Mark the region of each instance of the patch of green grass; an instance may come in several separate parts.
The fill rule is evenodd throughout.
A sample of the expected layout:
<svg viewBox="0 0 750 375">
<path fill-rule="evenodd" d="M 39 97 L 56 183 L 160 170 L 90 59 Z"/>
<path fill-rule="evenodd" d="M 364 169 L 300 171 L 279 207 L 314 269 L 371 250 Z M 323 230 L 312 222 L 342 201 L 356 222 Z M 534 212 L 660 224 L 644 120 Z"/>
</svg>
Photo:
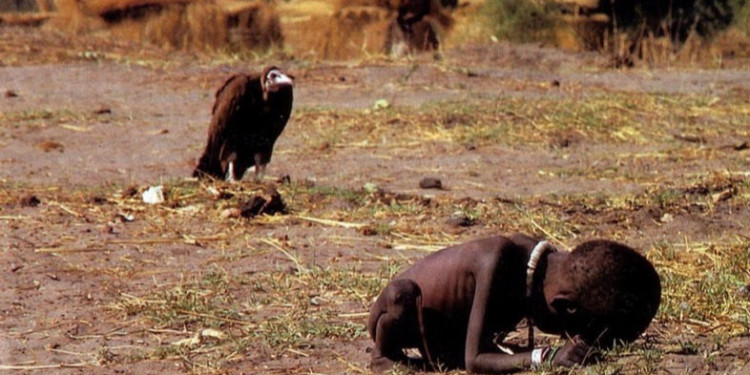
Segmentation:
<svg viewBox="0 0 750 375">
<path fill-rule="evenodd" d="M 362 190 L 357 190 L 326 185 L 319 185 L 315 184 L 311 185 L 307 185 L 304 183 L 295 183 L 284 188 L 288 192 L 290 197 L 296 197 L 298 196 L 303 199 L 308 198 L 313 195 L 323 196 L 323 197 L 339 199 L 355 202 L 360 202 L 364 200 L 367 193 Z"/>
<path fill-rule="evenodd" d="M 750 37 L 750 1 L 744 0 L 730 0 L 729 2 L 732 8 L 733 12 L 733 17 L 732 26 L 743 32 L 746 37 Z"/>
<path fill-rule="evenodd" d="M 161 328 L 168 327 L 176 328 L 186 326 L 219 327 L 223 325 L 223 319 L 237 319 L 238 315 L 230 309 L 232 297 L 228 288 L 228 282 L 227 275 L 219 269 L 213 269 L 204 275 L 202 279 L 186 283 L 181 283 L 176 287 L 163 291 L 156 295 L 143 298 L 125 295 L 114 308 L 121 311 L 130 316 L 146 313 L 154 322 L 156 326 Z"/>
<path fill-rule="evenodd" d="M 522 0 L 488 0 L 484 6 L 484 13 L 489 19 L 489 23 L 494 30 L 494 35 L 499 38 L 517 42 L 529 42 L 550 41 L 554 40 L 555 27 L 558 23 L 557 15 L 552 8 L 545 3 Z"/>
<path fill-rule="evenodd" d="M 661 190 L 654 195 L 654 198 L 659 207 L 664 208 L 674 206 L 677 202 L 681 201 L 683 197 L 682 193 L 673 189 L 668 189 L 664 190 Z"/>
<path fill-rule="evenodd" d="M 515 147 L 545 147 L 558 138 L 561 132 L 578 134 L 586 142 L 605 142 L 615 144 L 660 144 L 678 134 L 707 138 L 730 134 L 747 135 L 737 113 L 750 112 L 750 106 L 745 102 L 729 100 L 716 102 L 714 97 L 697 95 L 668 96 L 661 94 L 633 94 L 593 92 L 585 100 L 553 97 L 525 98 L 505 98 L 500 101 L 483 99 L 478 102 L 441 102 L 427 104 L 417 109 L 397 107 L 384 111 L 339 110 L 335 111 L 308 109 L 302 112 L 300 121 L 311 125 L 306 129 L 307 149 L 299 152 L 324 151 L 336 148 L 368 149 L 385 145 L 392 149 L 409 148 L 429 142 L 443 142 L 475 146 L 496 144 L 511 145 Z M 694 144 L 682 142 L 679 150 L 694 148 Z"/>
<path fill-rule="evenodd" d="M 306 122 L 318 123 L 301 149 L 315 146 L 315 139 L 334 139 L 333 146 L 358 151 L 422 147 L 425 143 L 492 145 L 544 149 L 560 132 L 573 131 L 587 144 L 624 147 L 596 161 L 599 165 L 556 171 L 550 174 L 614 180 L 645 186 L 640 194 L 611 191 L 461 200 L 449 191 L 429 198 L 369 188 L 349 188 L 300 182 L 277 186 L 292 214 L 243 219 L 221 218 L 224 208 L 234 207 L 266 187 L 246 181 L 236 184 L 171 180 L 162 182 L 167 192 L 167 203 L 153 206 L 142 204 L 139 194 L 123 198 L 121 185 L 96 189 L 61 189 L 48 192 L 59 204 L 15 216 L 16 182 L 3 182 L 0 203 L 9 206 L 10 215 L 38 221 L 63 218 L 86 229 L 110 221 L 118 212 L 135 212 L 135 223 L 115 223 L 123 241 L 119 246 L 137 249 L 144 258 L 100 265 L 97 271 L 109 276 L 141 277 L 132 294 L 122 294 L 111 307 L 111 313 L 140 323 L 161 341 L 130 358 L 170 358 L 193 370 L 222 369 L 235 357 L 262 352 L 264 358 L 276 358 L 294 351 L 317 355 L 322 342 L 345 344 L 367 335 L 364 324 L 373 297 L 407 264 L 430 251 L 482 235 L 522 232 L 552 240 L 566 247 L 593 236 L 640 243 L 662 276 L 664 300 L 657 319 L 661 337 L 613 351 L 611 357 L 624 357 L 583 370 L 599 374 L 662 372 L 664 366 L 659 358 L 674 352 L 713 358 L 705 340 L 719 348 L 732 338 L 749 332 L 748 301 L 733 293 L 750 278 L 750 253 L 744 236 L 726 240 L 731 234 L 711 232 L 705 242 L 693 242 L 681 235 L 660 230 L 662 214 L 712 220 L 720 213 L 746 209 L 750 180 L 744 173 L 718 172 L 679 175 L 668 180 L 648 168 L 638 169 L 627 163 L 643 162 L 664 171 L 666 163 L 698 163 L 731 158 L 728 165 L 746 157 L 741 151 L 719 151 L 673 138 L 673 132 L 689 132 L 703 137 L 747 135 L 739 116 L 750 109 L 746 102 L 713 102 L 704 97 L 594 93 L 586 101 L 548 98 L 439 104 L 372 112 L 310 109 L 302 112 Z M 144 274 L 173 271 L 151 268 L 165 257 L 163 243 L 199 250 L 205 263 L 193 273 L 163 277 L 168 281 L 144 289 Z M 447 230 L 441 222 L 457 212 L 481 223 L 462 232 Z M 326 246 L 330 263 L 307 253 L 301 243 Z M 61 246 L 78 247 L 73 238 L 85 232 L 74 226 L 68 237 L 60 236 Z M 629 144 L 652 145 L 655 151 L 633 156 Z M 650 231 L 663 235 L 650 247 L 640 235 Z M 199 336 L 209 328 L 225 334 L 220 338 Z M 108 199 L 96 206 L 86 200 L 93 194 Z M 325 226 L 335 227 L 335 235 L 315 235 Z M 310 224 L 285 238 L 286 228 Z M 700 336 L 687 334 L 671 340 L 671 333 L 700 332 Z M 365 252 L 351 251 L 361 242 L 369 247 Z M 302 215 L 332 222 L 303 221 Z M 70 272 L 93 272 L 79 265 Z M 104 242 L 109 252 L 116 254 L 115 245 Z M 90 243 L 99 246 L 99 236 Z M 329 244 L 338 235 L 340 243 Z"/>
<path fill-rule="evenodd" d="M 737 290 L 746 284 L 750 267 L 750 247 L 743 241 L 726 243 L 691 243 L 663 245 L 654 248 L 648 254 L 659 270 L 662 277 L 664 294 L 662 304 L 658 317 L 660 321 L 681 324 L 687 324 L 708 329 L 714 334 L 749 334 L 750 330 L 747 317 L 750 301 L 738 297 Z"/>
<path fill-rule="evenodd" d="M 111 308 L 132 317 L 142 317 L 156 329 L 186 329 L 197 334 L 210 327 L 227 335 L 223 338 L 198 340 L 188 344 L 173 343 L 157 347 L 148 356 L 155 358 L 180 357 L 213 368 L 221 368 L 226 358 L 238 352 L 257 351 L 262 347 L 273 353 L 281 353 L 288 349 L 303 350 L 313 348 L 318 340 L 351 340 L 367 335 L 360 313 L 355 320 L 346 317 L 348 310 L 341 310 L 341 304 L 357 306 L 362 313 L 366 312 L 372 299 L 393 275 L 396 270 L 386 265 L 375 273 L 365 273 L 353 266 L 344 268 L 325 268 L 308 265 L 295 271 L 283 270 L 245 275 L 231 275 L 219 267 L 214 267 L 202 276 L 183 281 L 179 284 L 139 297 L 125 295 Z"/>
<path fill-rule="evenodd" d="M 23 126 L 37 126 L 62 123 L 67 122 L 79 122 L 92 117 L 93 115 L 67 110 L 46 110 L 37 110 L 16 112 L 4 113 L 0 115 L 0 127 L 13 127 L 17 128 Z"/>
</svg>

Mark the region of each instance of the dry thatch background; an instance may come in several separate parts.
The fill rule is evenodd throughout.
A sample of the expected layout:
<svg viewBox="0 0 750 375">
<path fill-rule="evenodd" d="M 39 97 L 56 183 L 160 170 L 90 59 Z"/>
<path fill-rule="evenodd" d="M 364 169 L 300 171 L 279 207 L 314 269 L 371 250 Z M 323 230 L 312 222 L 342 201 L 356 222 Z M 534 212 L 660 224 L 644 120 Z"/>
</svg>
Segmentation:
<svg viewBox="0 0 750 375">
<path fill-rule="evenodd" d="M 262 2 L 246 2 L 227 0 L 160 0 L 156 1 L 134 0 L 90 0 L 86 1 L 70 0 L 57 0 L 58 10 L 57 15 L 50 20 L 49 26 L 74 34 L 91 33 L 106 33 L 112 37 L 124 40 L 139 41 L 147 41 L 158 46 L 197 50 L 205 50 L 260 49 L 283 44 L 278 18 L 273 9 Z"/>
<path fill-rule="evenodd" d="M 55 0 L 53 4 L 28 2 L 14 8 L 22 13 L 5 12 L 0 17 L 5 23 L 25 25 L 41 25 L 45 23 L 51 28 L 74 34 L 102 34 L 122 40 L 146 41 L 158 46 L 203 51 L 237 52 L 244 51 L 264 52 L 270 48 L 282 49 L 286 45 L 289 53 L 310 57 L 335 59 L 372 54 L 382 54 L 389 28 L 395 20 L 395 5 L 385 1 L 309 1 L 281 2 L 258 0 Z M 448 12 L 435 10 L 425 21 L 445 32 L 451 22 Z"/>
<path fill-rule="evenodd" d="M 0 23 L 39 26 L 43 25 L 75 35 L 96 34 L 125 41 L 148 42 L 156 46 L 199 51 L 263 54 L 273 49 L 298 58 L 331 59 L 382 56 L 405 49 L 393 45 L 403 38 L 395 22 L 399 1 L 374 0 L 21 0 L 0 8 Z M 728 56 L 747 56 L 750 52 L 750 30 L 744 25 L 750 17 L 750 5 L 743 0 L 721 0 L 716 5 L 700 0 L 680 0 L 674 6 L 687 6 L 669 12 L 665 7 L 638 0 L 615 4 L 593 0 L 552 0 L 539 2 L 524 0 L 468 0 L 459 2 L 426 0 L 432 3 L 432 12 L 413 28 L 434 32 L 446 48 L 486 41 L 496 36 L 514 41 L 540 42 L 575 51 L 592 50 L 612 55 L 616 65 L 632 65 L 636 60 L 652 64 L 705 61 Z M 414 40 L 411 49 L 422 49 L 425 43 Z M 646 14 L 641 22 L 636 18 L 641 14 Z M 699 5 L 687 7 L 693 1 Z"/>
</svg>

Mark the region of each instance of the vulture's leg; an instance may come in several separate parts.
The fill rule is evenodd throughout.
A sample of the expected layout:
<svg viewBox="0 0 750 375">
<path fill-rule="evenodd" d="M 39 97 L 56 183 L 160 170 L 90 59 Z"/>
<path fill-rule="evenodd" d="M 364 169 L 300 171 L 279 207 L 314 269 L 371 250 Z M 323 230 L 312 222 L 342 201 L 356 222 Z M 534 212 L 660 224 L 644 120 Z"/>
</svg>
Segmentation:
<svg viewBox="0 0 750 375">
<path fill-rule="evenodd" d="M 254 155 L 255 165 L 255 181 L 258 182 L 262 181 L 263 178 L 265 174 L 266 166 L 263 162 L 262 154 L 258 153 Z"/>
<path fill-rule="evenodd" d="M 227 172 L 225 178 L 226 181 L 232 183 L 236 182 L 234 175 L 234 163 L 232 160 L 228 165 Z"/>
<path fill-rule="evenodd" d="M 225 175 L 225 181 L 230 182 L 235 182 L 237 181 L 235 171 L 235 164 L 237 160 L 237 155 L 234 151 L 226 158 L 227 166 L 227 167 Z"/>
</svg>

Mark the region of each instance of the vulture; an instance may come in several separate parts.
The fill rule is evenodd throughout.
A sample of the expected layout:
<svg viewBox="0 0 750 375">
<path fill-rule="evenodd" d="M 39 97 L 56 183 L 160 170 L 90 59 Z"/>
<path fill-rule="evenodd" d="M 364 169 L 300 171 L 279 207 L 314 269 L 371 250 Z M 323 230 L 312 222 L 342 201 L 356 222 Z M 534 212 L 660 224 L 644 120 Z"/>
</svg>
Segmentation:
<svg viewBox="0 0 750 375">
<path fill-rule="evenodd" d="M 293 99 L 293 78 L 274 65 L 263 70 L 262 74 L 237 74 L 231 77 L 217 90 L 210 123 L 206 148 L 193 173 L 194 178 L 210 177 L 232 181 L 241 180 L 247 169 L 255 165 L 255 180 L 260 179 L 265 171 L 266 165 L 270 162 L 274 144 L 282 132 L 290 116 Z"/>
</svg>

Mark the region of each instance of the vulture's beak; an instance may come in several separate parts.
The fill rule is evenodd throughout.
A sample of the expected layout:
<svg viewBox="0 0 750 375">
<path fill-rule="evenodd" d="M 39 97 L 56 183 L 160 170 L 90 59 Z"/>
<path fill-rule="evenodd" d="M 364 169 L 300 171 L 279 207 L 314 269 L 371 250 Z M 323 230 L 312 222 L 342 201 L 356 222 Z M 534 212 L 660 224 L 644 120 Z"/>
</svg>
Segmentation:
<svg viewBox="0 0 750 375">
<path fill-rule="evenodd" d="M 279 74 L 275 77 L 274 81 L 274 85 L 281 87 L 282 86 L 293 86 L 294 82 L 293 77 L 290 76 L 286 74 Z"/>
</svg>

